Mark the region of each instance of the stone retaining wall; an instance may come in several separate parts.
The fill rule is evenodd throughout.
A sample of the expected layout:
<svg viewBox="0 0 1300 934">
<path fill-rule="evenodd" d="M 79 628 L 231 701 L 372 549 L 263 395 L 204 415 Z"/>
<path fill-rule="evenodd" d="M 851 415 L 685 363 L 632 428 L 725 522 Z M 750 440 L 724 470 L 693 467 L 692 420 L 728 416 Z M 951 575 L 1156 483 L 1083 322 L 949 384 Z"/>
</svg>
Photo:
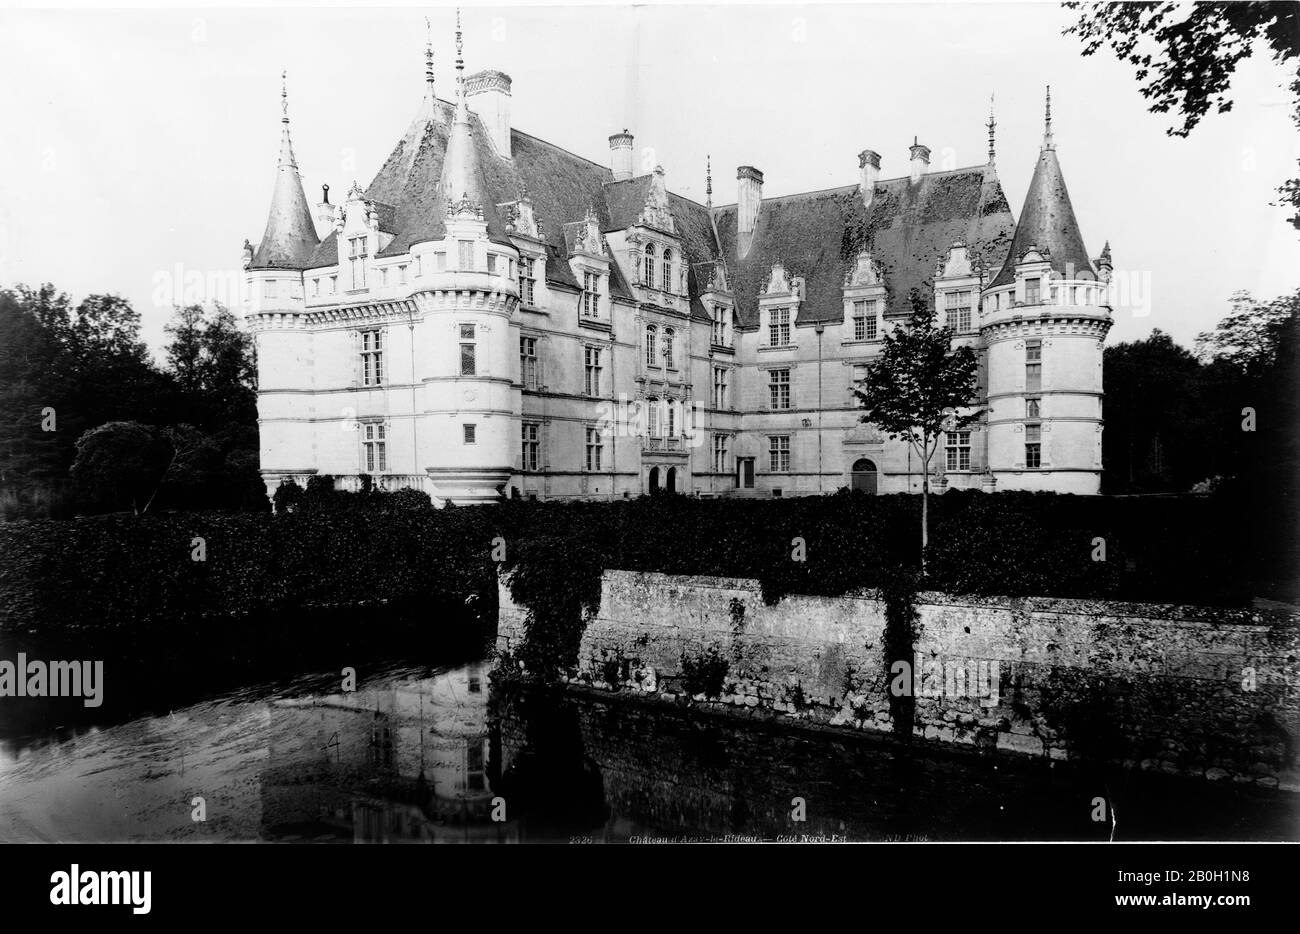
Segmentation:
<svg viewBox="0 0 1300 934">
<path fill-rule="evenodd" d="M 954 597 L 927 591 L 917 595 L 918 632 L 912 664 L 915 734 L 926 740 L 1049 759 L 1103 758 L 1132 767 L 1300 790 L 1295 747 L 1300 724 L 1297 665 L 1300 619 L 1296 615 L 1231 609 L 1079 600 Z M 573 681 L 610 691 L 634 690 L 673 702 L 756 708 L 852 730 L 894 732 L 889 689 L 908 690 L 904 670 L 886 670 L 884 654 L 885 605 L 875 590 L 837 597 L 791 595 L 767 607 L 756 581 L 607 570 L 603 577 L 601 605 L 585 628 Z M 726 672 L 716 696 L 686 695 L 682 663 L 711 653 L 725 660 Z M 522 636 L 526 614 L 501 586 L 498 647 L 508 651 Z"/>
</svg>

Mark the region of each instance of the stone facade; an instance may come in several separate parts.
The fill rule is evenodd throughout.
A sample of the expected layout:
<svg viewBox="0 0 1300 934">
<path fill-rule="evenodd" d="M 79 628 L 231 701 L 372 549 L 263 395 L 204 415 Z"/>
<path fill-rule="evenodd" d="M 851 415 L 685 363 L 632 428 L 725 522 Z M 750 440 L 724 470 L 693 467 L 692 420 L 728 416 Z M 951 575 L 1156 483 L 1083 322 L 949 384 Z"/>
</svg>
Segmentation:
<svg viewBox="0 0 1300 934">
<path fill-rule="evenodd" d="M 1300 634 L 1295 615 L 1212 608 L 1055 599 L 961 598 L 926 592 L 917 596 L 919 621 L 913 661 L 914 735 L 933 742 L 1057 760 L 1104 757 L 1131 767 L 1299 790 L 1294 741 L 1300 726 L 1296 657 Z M 755 581 L 606 571 L 600 607 L 587 624 L 572 682 L 600 689 L 631 691 L 673 702 L 772 711 L 794 721 L 885 733 L 894 731 L 889 688 L 896 672 L 887 671 L 882 649 L 886 608 L 874 591 L 840 597 L 791 596 L 767 607 Z M 684 697 L 682 658 L 701 658 L 712 648 L 729 662 L 724 684 L 718 697 Z M 522 636 L 525 614 L 501 585 L 498 649 L 508 652 Z"/>
<path fill-rule="evenodd" d="M 1101 347 L 1110 324 L 1108 249 L 1094 262 L 1084 250 L 1048 128 L 1020 222 L 1012 216 L 991 156 L 985 165 L 931 172 L 925 145 L 913 144 L 907 175 L 883 176 L 878 152 L 860 153 L 856 181 L 837 189 L 764 198 L 764 173 L 749 165 L 737 169 L 737 204 L 719 205 L 698 203 L 670 191 L 662 167 L 639 163 L 629 130 L 611 136 L 608 169 L 513 128 L 510 78 L 498 70 L 463 76 L 458 34 L 456 103 L 437 97 L 430 49 L 425 100 L 375 180 L 333 204 L 327 189 L 312 221 L 290 141 L 287 104 L 271 211 L 261 244 L 245 246 L 246 318 L 257 340 L 261 468 L 269 492 L 283 480 L 327 473 L 349 487 L 368 474 L 383 488 L 417 487 L 441 502 L 486 502 L 502 496 L 614 499 L 662 490 L 709 496 L 811 495 L 852 485 L 872 492 L 918 491 L 924 478 L 911 448 L 860 422 L 852 387 L 890 329 L 906 321 L 915 289 L 982 361 L 976 399 L 986 415 L 968 431 L 948 436 L 931 466 L 935 487 L 1098 492 L 1101 466 Z"/>
</svg>

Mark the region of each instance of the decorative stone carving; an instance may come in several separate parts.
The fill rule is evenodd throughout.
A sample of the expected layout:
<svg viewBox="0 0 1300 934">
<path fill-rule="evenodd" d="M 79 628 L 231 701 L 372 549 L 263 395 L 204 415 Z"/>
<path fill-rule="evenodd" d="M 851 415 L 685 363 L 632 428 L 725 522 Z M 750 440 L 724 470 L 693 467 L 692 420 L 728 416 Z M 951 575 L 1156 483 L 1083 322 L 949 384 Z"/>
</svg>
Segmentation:
<svg viewBox="0 0 1300 934">
<path fill-rule="evenodd" d="M 674 218 L 669 208 L 663 166 L 657 166 L 652 176 L 645 204 L 638 219 L 639 224 L 676 234 Z"/>
<path fill-rule="evenodd" d="M 936 278 L 950 278 L 969 277 L 975 275 L 976 271 L 972 265 L 968 248 L 965 242 L 959 239 L 952 243 L 945 257 L 941 257 Z"/>
<path fill-rule="evenodd" d="M 470 198 L 467 193 L 463 193 L 459 199 L 449 200 L 446 210 L 447 217 L 468 217 L 482 221 L 484 216 L 482 207 Z"/>
<path fill-rule="evenodd" d="M 844 281 L 844 288 L 881 285 L 883 281 L 881 272 L 878 265 L 869 251 L 864 249 L 859 252 L 854 263 L 846 273 Z"/>
<path fill-rule="evenodd" d="M 766 294 L 792 294 L 794 290 L 782 263 L 778 262 L 773 265 L 768 279 L 762 291 Z"/>
</svg>

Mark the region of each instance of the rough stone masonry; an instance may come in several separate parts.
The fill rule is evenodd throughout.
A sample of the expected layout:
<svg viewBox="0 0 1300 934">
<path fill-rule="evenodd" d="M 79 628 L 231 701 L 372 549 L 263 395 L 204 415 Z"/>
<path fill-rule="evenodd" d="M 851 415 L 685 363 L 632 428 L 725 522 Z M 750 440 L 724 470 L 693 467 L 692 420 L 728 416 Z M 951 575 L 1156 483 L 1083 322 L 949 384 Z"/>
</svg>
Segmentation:
<svg viewBox="0 0 1300 934">
<path fill-rule="evenodd" d="M 919 619 L 913 659 L 914 735 L 926 741 L 1031 757 L 1101 759 L 1132 767 L 1300 791 L 1295 739 L 1300 728 L 1296 662 L 1300 615 L 1249 610 L 1065 599 L 956 597 L 925 591 L 915 598 Z M 894 732 L 889 690 L 898 675 L 884 666 L 885 605 L 875 590 L 834 597 L 791 595 L 768 607 L 755 580 L 605 571 L 599 608 L 587 622 L 576 666 L 565 680 L 608 692 L 636 691 L 671 702 L 748 711 L 851 730 Z M 726 660 L 726 673 L 717 696 L 684 695 L 682 659 L 702 658 L 712 650 Z M 514 603 L 504 581 L 500 589 L 498 649 L 507 652 L 523 638 L 526 609 Z M 958 670 L 997 678 L 991 687 L 952 677 Z M 924 676 L 942 671 L 942 683 Z"/>
</svg>

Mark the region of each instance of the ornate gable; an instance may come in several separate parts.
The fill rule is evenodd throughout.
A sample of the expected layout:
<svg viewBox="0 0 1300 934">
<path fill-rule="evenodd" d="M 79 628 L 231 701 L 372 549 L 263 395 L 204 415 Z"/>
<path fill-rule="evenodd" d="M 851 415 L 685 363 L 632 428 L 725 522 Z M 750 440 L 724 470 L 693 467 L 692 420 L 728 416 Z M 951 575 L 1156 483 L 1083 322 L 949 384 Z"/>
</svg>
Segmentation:
<svg viewBox="0 0 1300 934">
<path fill-rule="evenodd" d="M 638 224 L 650 227 L 676 235 L 675 221 L 669 207 L 663 167 L 658 165 L 652 175 L 647 194 L 646 201 L 638 218 Z"/>
<path fill-rule="evenodd" d="M 879 266 L 869 251 L 864 249 L 859 252 L 854 262 L 846 272 L 843 284 L 844 289 L 868 286 L 878 286 L 883 285 L 883 276 Z"/>
</svg>

